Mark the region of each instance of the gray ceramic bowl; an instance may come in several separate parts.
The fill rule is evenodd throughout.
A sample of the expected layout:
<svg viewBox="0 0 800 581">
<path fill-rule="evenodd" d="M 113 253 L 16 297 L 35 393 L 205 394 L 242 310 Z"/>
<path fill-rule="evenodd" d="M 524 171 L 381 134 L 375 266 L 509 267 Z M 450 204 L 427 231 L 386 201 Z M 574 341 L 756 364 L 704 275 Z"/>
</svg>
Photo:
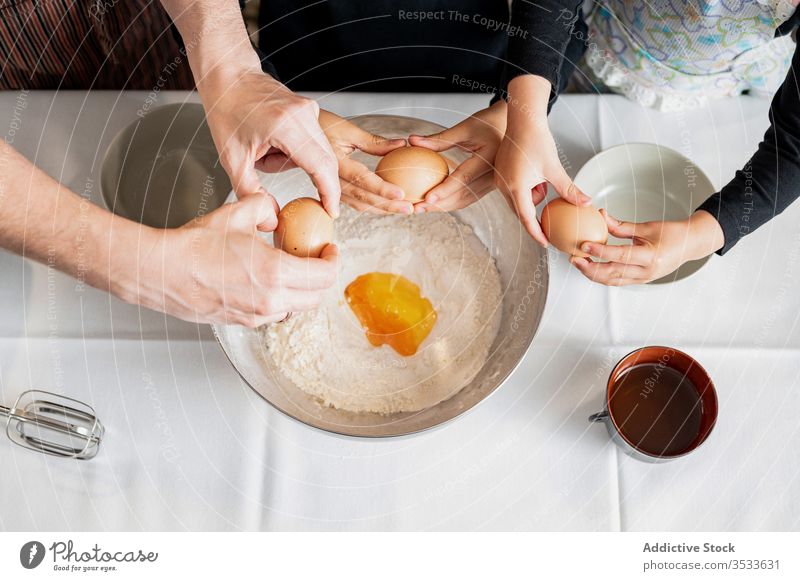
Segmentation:
<svg viewBox="0 0 800 581">
<path fill-rule="evenodd" d="M 244 381 L 278 410 L 312 427 L 347 436 L 376 437 L 400 436 L 419 432 L 447 422 L 470 410 L 496 390 L 510 375 L 524 356 L 538 328 L 544 309 L 548 285 L 547 253 L 532 240 L 500 194 L 494 191 L 478 202 L 453 214 L 461 221 L 472 226 L 495 260 L 500 273 L 503 296 L 501 326 L 487 361 L 474 380 L 447 400 L 420 412 L 383 415 L 372 413 L 354 413 L 323 406 L 288 380 L 274 367 L 258 332 L 237 326 L 213 325 L 214 332 L 222 348 Z M 430 133 L 443 129 L 436 124 L 406 117 L 374 115 L 355 118 L 354 122 L 370 131 L 389 137 L 405 137 L 410 133 Z M 315 194 L 308 176 L 297 170 L 265 178 L 264 186 L 277 197 L 281 206 L 294 197 Z M 465 158 L 462 152 L 447 152 L 452 161 L 459 162 Z M 363 155 L 362 160 L 374 169 L 377 159 Z"/>
<path fill-rule="evenodd" d="M 699 205 L 715 192 L 713 184 L 698 166 L 675 150 L 655 144 L 643 143 L 630 143 L 609 148 L 596 155 L 583 166 L 575 178 L 576 185 L 593 197 L 594 206 L 604 208 L 613 216 L 624 221 L 635 222 L 679 220 L 689 217 Z M 681 280 L 697 272 L 711 257 L 686 263 L 674 272 L 650 284 L 661 284 Z M 630 243 L 610 237 L 610 243 Z"/>
<path fill-rule="evenodd" d="M 231 188 L 229 179 L 218 161 L 217 153 L 200 104 L 184 103 L 164 106 L 153 110 L 130 124 L 115 137 L 107 151 L 101 168 L 100 185 L 102 197 L 109 210 L 121 216 L 156 228 L 175 227 L 182 225 L 201 214 L 208 213 L 222 204 Z"/>
</svg>

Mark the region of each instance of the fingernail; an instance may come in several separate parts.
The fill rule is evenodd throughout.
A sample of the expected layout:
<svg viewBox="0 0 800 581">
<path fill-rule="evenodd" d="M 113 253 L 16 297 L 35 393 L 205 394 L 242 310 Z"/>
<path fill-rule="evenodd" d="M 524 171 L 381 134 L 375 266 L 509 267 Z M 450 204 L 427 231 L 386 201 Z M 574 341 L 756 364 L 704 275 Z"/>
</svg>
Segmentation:
<svg viewBox="0 0 800 581">
<path fill-rule="evenodd" d="M 414 208 L 413 205 L 406 205 L 405 207 L 404 205 L 402 212 L 407 214 L 411 214 L 414 212 Z"/>
<path fill-rule="evenodd" d="M 426 197 L 425 201 L 428 203 L 432 204 L 436 203 L 439 199 L 438 196 L 431 194 Z"/>
<path fill-rule="evenodd" d="M 396 189 L 398 190 L 390 190 L 389 194 L 392 200 L 393 199 L 399 200 L 404 198 L 404 192 L 400 189 Z"/>
<path fill-rule="evenodd" d="M 588 243 L 583 243 L 580 248 L 582 252 L 584 252 L 588 254 L 591 253 L 591 245 Z"/>
</svg>

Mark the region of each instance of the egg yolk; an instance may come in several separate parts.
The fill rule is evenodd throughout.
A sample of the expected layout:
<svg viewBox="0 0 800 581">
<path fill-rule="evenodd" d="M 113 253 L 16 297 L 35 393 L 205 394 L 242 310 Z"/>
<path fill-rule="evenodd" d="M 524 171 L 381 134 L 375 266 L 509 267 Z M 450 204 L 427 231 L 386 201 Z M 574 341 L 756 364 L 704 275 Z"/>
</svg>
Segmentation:
<svg viewBox="0 0 800 581">
<path fill-rule="evenodd" d="M 346 287 L 344 295 L 349 305 L 365 330 L 368 339 L 373 346 L 387 344 L 402 356 L 414 355 L 433 327 L 437 318 L 437 314 L 429 300 L 421 296 L 420 288 L 403 276 L 389 273 L 375 272 L 359 276 Z"/>
</svg>

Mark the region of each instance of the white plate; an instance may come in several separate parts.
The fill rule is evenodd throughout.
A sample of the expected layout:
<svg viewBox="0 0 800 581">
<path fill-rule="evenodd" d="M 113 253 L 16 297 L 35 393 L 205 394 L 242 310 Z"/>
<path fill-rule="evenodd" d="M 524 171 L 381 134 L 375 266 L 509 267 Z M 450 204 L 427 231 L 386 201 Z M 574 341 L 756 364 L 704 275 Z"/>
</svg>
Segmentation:
<svg viewBox="0 0 800 581">
<path fill-rule="evenodd" d="M 675 150 L 655 144 L 641 143 L 631 143 L 612 147 L 596 155 L 583 166 L 575 178 L 576 185 L 592 197 L 595 207 L 604 208 L 611 215 L 623 221 L 636 222 L 679 220 L 689 217 L 697 207 L 715 192 L 713 184 L 698 166 Z M 696 261 L 687 262 L 674 272 L 653 282 L 657 284 L 677 281 L 697 272 L 711 257 L 707 257 Z M 628 240 L 620 240 L 612 236 L 609 243 L 628 244 Z"/>
</svg>

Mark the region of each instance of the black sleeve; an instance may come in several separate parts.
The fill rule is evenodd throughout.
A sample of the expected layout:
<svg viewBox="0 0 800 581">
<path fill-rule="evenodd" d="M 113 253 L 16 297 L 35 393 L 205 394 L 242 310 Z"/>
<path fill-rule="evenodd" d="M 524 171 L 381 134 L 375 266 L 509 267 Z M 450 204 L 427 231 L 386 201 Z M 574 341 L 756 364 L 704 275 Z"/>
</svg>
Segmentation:
<svg viewBox="0 0 800 581">
<path fill-rule="evenodd" d="M 517 76 L 531 74 L 546 78 L 552 85 L 550 104 L 554 103 L 559 91 L 565 86 L 568 75 L 585 48 L 585 25 L 581 17 L 580 7 L 583 1 L 573 0 L 514 0 L 511 7 L 511 19 L 506 63 L 504 65 L 500 82 L 500 95 L 506 99 L 508 83 Z M 570 55 L 566 60 L 567 68 L 563 67 L 566 53 Z"/>
<path fill-rule="evenodd" d="M 769 113 L 771 124 L 757 150 L 747 163 L 721 191 L 712 196 L 698 208 L 707 211 L 717 219 L 723 229 L 725 244 L 717 253 L 722 255 L 732 248 L 742 237 L 756 229 L 784 210 L 800 196 L 800 90 L 797 74 L 800 69 L 800 53 L 796 47 L 788 74 L 772 101 Z"/>
</svg>

